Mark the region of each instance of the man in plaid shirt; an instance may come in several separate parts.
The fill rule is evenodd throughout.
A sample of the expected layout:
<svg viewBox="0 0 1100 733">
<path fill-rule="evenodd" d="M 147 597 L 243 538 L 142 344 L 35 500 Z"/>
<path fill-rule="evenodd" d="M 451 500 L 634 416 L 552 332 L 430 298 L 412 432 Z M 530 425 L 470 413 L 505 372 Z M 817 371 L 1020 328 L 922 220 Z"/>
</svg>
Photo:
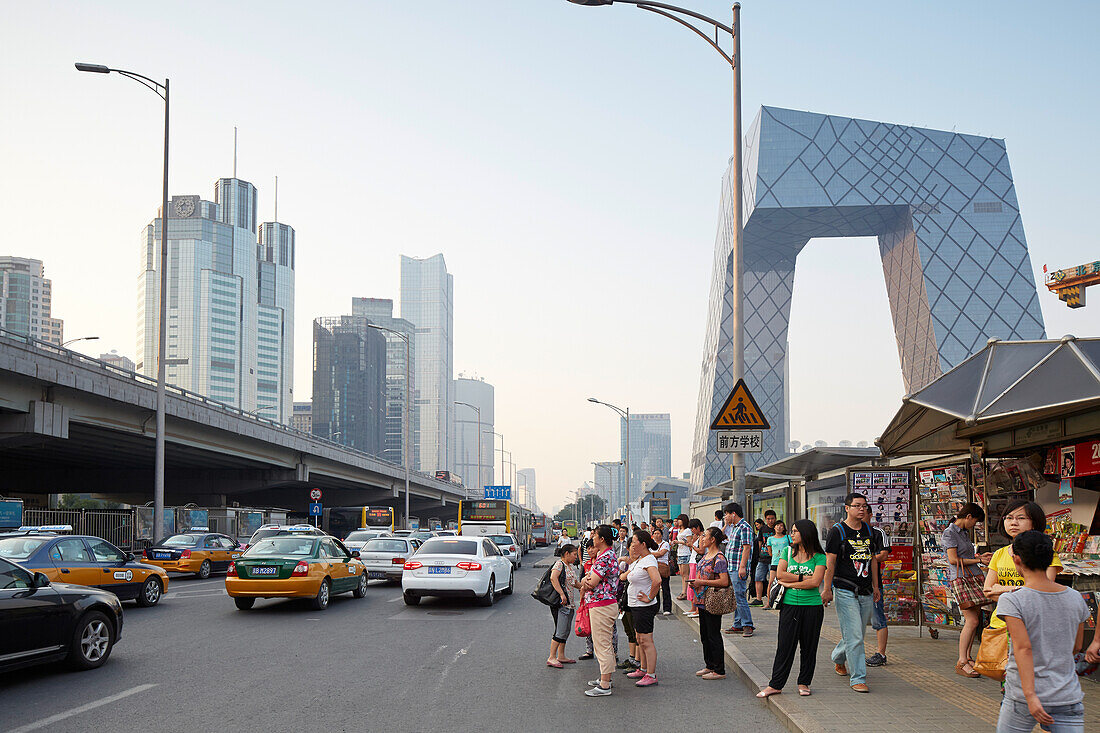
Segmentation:
<svg viewBox="0 0 1100 733">
<path fill-rule="evenodd" d="M 731 502 L 724 507 L 724 531 L 727 538 L 726 559 L 733 585 L 736 602 L 733 626 L 725 630 L 725 634 L 740 634 L 747 638 L 753 636 L 754 628 L 747 597 L 748 578 L 748 565 L 753 545 L 753 528 L 743 517 L 743 509 L 739 503 Z"/>
</svg>

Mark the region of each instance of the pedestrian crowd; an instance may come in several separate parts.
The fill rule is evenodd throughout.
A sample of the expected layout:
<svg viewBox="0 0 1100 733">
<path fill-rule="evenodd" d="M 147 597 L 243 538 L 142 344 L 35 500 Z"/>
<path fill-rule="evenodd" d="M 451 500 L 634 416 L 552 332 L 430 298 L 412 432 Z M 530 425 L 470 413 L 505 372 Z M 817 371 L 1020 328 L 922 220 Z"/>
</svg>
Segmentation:
<svg viewBox="0 0 1100 733">
<path fill-rule="evenodd" d="M 558 669 L 577 662 L 564 654 L 570 633 L 586 637 L 586 651 L 579 660 L 597 659 L 599 671 L 583 694 L 592 697 L 612 695 L 616 670 L 642 688 L 658 685 L 655 617 L 672 611 L 670 576 L 679 575 L 688 616 L 697 618 L 704 665 L 695 675 L 705 681 L 724 680 L 726 673 L 722 634 L 754 637 L 753 606 L 778 612 L 778 627 L 771 679 L 756 697 L 766 698 L 783 692 L 798 652 L 797 692 L 810 697 L 825 609 L 834 605 L 841 638 L 829 654 L 835 674 L 846 677 L 853 692 L 869 694 L 868 668 L 887 664 L 888 629 L 884 605 L 881 565 L 890 556 L 889 536 L 870 525 L 870 508 L 864 495 L 853 493 L 844 498 L 844 517 L 821 536 L 815 522 L 802 518 L 788 525 L 771 510 L 750 524 L 739 502 L 727 503 L 708 526 L 682 513 L 667 525 L 663 519 L 626 528 L 620 520 L 586 529 L 577 545 L 562 533 L 556 561 L 542 581 L 552 585 L 555 602 L 550 605 L 554 626 L 547 666 Z M 1085 624 L 1091 614 L 1080 593 L 1055 582 L 1059 566 L 1041 507 L 1033 502 L 1014 501 L 1004 511 L 1003 529 L 1013 542 L 993 553 L 978 554 L 967 533 L 986 516 L 978 504 L 964 504 L 941 538 L 951 566 L 952 585 L 964 617 L 955 672 L 965 678 L 988 676 L 1005 681 L 997 733 L 1030 732 L 1037 724 L 1054 733 L 1084 730 L 1083 695 L 1075 669 L 1074 654 L 1086 647 Z M 976 659 L 972 652 L 985 605 L 993 611 Z M 1090 663 L 1100 663 L 1100 624 L 1084 654 Z M 868 624 L 874 632 L 875 651 L 867 657 L 865 637 Z M 620 660 L 618 626 L 628 642 L 625 656 Z M 732 615 L 732 626 L 722 629 L 722 617 Z"/>
</svg>

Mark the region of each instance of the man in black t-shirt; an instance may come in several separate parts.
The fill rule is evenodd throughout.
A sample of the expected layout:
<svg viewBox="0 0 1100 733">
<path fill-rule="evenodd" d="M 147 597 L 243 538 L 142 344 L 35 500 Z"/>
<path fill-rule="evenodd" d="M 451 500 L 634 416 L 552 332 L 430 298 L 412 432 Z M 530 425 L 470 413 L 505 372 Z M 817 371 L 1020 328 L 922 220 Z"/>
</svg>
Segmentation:
<svg viewBox="0 0 1100 733">
<path fill-rule="evenodd" d="M 823 603 L 828 606 L 835 598 L 838 620 L 842 638 L 830 655 L 839 675 L 850 675 L 850 686 L 856 692 L 870 692 L 866 682 L 866 663 L 864 643 L 864 632 L 872 614 L 874 603 L 881 597 L 878 581 L 878 565 L 874 560 L 879 544 L 869 525 L 862 520 L 869 508 L 866 499 L 862 494 L 850 493 L 845 499 L 846 519 L 830 528 L 826 542 L 827 567 L 821 593 Z"/>
</svg>

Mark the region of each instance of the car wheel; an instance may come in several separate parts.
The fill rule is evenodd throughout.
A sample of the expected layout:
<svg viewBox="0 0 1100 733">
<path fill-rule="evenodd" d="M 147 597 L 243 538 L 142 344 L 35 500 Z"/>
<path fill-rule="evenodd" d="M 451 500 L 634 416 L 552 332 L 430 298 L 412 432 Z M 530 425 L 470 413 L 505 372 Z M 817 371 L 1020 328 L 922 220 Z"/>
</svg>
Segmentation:
<svg viewBox="0 0 1100 733">
<path fill-rule="evenodd" d="M 212 568 L 211 564 L 209 560 L 204 560 L 200 566 L 197 576 L 201 579 L 205 579 L 209 578 L 211 574 Z"/>
<path fill-rule="evenodd" d="M 81 618 L 76 625 L 70 647 L 68 661 L 74 668 L 82 670 L 92 669 L 101 666 L 110 655 L 114 642 L 114 632 L 106 615 L 99 611 L 91 611 Z"/>
<path fill-rule="evenodd" d="M 312 606 L 314 610 L 325 610 L 328 606 L 330 598 L 330 583 L 327 578 L 322 581 L 316 597 L 312 600 Z"/>
<path fill-rule="evenodd" d="M 405 592 L 403 594 L 403 598 L 405 605 L 410 606 L 418 606 L 420 602 L 421 598 L 419 596 Z"/>
<path fill-rule="evenodd" d="M 479 599 L 482 606 L 489 607 L 493 605 L 495 600 L 495 584 L 494 579 L 491 575 L 486 595 Z"/>
<path fill-rule="evenodd" d="M 255 598 L 247 597 L 238 597 L 233 599 L 238 610 L 248 610 L 252 609 L 255 603 Z"/>
<path fill-rule="evenodd" d="M 357 587 L 353 592 L 353 596 L 356 598 L 364 598 L 367 592 L 367 578 L 365 573 L 359 576 Z"/>
<path fill-rule="evenodd" d="M 514 586 L 514 573 L 510 571 L 508 587 L 503 591 L 502 590 L 503 595 L 512 595 Z"/>
<path fill-rule="evenodd" d="M 139 594 L 136 599 L 138 605 L 142 607 L 149 607 L 157 605 L 162 597 L 162 590 L 161 582 L 157 576 L 150 576 L 142 586 Z"/>
</svg>

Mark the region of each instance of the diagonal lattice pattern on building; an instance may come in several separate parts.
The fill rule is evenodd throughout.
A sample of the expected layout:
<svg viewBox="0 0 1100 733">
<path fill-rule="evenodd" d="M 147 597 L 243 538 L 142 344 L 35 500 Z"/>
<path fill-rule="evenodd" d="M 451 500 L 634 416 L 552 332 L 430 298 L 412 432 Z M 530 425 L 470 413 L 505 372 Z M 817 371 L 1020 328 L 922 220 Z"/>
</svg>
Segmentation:
<svg viewBox="0 0 1100 733">
<path fill-rule="evenodd" d="M 1030 339 L 1046 337 L 1004 140 L 763 106 L 748 132 L 744 159 L 744 364 L 746 381 L 771 423 L 762 453 L 748 456 L 749 469 L 783 457 L 788 442 L 787 339 L 796 257 L 812 237 L 877 236 L 906 389 L 915 392 L 983 346 L 989 338 Z M 717 453 L 708 425 L 734 386 L 731 301 L 734 273 L 730 266 L 734 223 L 730 170 L 723 180 L 690 478 L 694 492 L 728 479 L 731 457 Z"/>
</svg>

